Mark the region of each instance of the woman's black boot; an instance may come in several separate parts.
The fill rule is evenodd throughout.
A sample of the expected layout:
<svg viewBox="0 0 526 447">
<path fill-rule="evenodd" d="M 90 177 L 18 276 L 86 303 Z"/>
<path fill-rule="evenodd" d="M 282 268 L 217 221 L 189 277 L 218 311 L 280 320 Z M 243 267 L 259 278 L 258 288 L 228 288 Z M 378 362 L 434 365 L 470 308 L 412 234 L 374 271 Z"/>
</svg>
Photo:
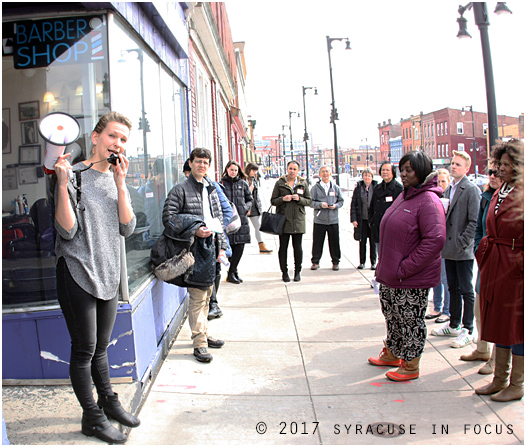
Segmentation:
<svg viewBox="0 0 526 447">
<path fill-rule="evenodd" d="M 233 272 L 229 271 L 227 276 L 226 281 L 235 284 L 239 284 L 241 283 L 237 278 Z"/>
<path fill-rule="evenodd" d="M 127 442 L 127 436 L 115 428 L 108 420 L 102 408 L 100 407 L 96 410 L 83 413 L 82 420 L 82 433 L 87 436 L 94 436 L 102 440 L 111 444 L 121 444 Z"/>
<path fill-rule="evenodd" d="M 102 407 L 106 415 L 111 417 L 123 425 L 134 428 L 140 426 L 140 421 L 138 418 L 124 410 L 121 404 L 118 399 L 118 394 L 114 393 L 113 395 L 107 395 L 109 396 L 99 394 L 99 398 L 97 404 Z"/>
</svg>

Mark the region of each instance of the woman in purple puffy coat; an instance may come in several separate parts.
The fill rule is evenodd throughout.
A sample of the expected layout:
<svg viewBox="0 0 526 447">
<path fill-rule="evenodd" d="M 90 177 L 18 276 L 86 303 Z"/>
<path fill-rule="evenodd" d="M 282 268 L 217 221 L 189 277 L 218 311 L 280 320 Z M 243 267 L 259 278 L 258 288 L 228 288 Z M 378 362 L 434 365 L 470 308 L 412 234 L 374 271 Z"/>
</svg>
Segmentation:
<svg viewBox="0 0 526 447">
<path fill-rule="evenodd" d="M 376 279 L 380 286 L 380 301 L 387 328 L 387 338 L 384 342 L 384 348 L 378 357 L 369 357 L 369 363 L 378 366 L 399 366 L 398 370 L 386 372 L 386 377 L 399 382 L 419 378 L 419 363 L 425 344 L 427 329 L 424 319 L 428 300 L 429 290 L 440 283 L 441 265 L 441 252 L 445 243 L 446 233 L 444 208 L 440 200 L 443 190 L 438 186 L 437 173 L 433 172 L 432 161 L 425 153 L 413 151 L 405 154 L 400 161 L 400 175 L 404 190 L 386 212 L 381 222 L 380 233 L 379 261 L 376 272 Z"/>
</svg>

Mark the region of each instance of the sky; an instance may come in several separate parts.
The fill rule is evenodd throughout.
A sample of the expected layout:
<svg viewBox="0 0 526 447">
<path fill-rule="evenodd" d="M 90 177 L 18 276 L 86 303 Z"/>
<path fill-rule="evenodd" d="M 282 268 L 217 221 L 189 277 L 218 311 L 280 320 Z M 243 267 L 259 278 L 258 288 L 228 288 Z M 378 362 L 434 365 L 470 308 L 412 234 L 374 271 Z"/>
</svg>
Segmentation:
<svg viewBox="0 0 526 447">
<path fill-rule="evenodd" d="M 284 132 L 282 126 L 286 125 L 285 133 L 289 135 L 289 112 L 300 112 L 301 117 L 291 116 L 293 140 L 301 140 L 304 132 L 303 97 L 302 87 L 317 87 L 318 95 L 308 89 L 305 98 L 308 133 L 312 133 L 313 143 L 329 148 L 334 146 L 333 127 L 330 122 L 331 100 L 329 66 L 326 36 L 349 38 L 352 50 L 345 50 L 345 42 L 334 41 L 331 53 L 335 102 L 339 117 L 337 124 L 338 147 L 353 148 L 366 144 L 379 147 L 378 124 L 391 119 L 394 124 L 412 115 L 424 114 L 447 107 L 458 109 L 472 105 L 475 112 L 487 112 L 486 92 L 480 32 L 475 23 L 473 9 L 464 13 L 472 39 L 457 39 L 459 0 L 411 1 L 333 1 L 329 2 L 271 1 L 227 1 L 226 7 L 234 42 L 245 41 L 247 115 L 256 120 L 255 139 Z M 493 66 L 498 114 L 517 116 L 526 110 L 524 55 L 526 27 L 526 1 L 506 2 L 513 14 L 499 16 L 493 13 L 497 2 L 488 2 L 490 47 Z"/>
</svg>

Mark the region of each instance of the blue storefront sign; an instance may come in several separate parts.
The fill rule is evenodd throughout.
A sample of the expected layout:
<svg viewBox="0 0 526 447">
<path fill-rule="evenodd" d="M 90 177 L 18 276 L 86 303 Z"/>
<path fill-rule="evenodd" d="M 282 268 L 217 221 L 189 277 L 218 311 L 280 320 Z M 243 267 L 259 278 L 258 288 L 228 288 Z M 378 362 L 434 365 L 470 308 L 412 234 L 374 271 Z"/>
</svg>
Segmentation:
<svg viewBox="0 0 526 447">
<path fill-rule="evenodd" d="M 42 67 L 48 67 L 51 63 L 70 64 L 90 63 L 103 59 L 107 53 L 106 30 L 106 21 L 103 15 L 85 16 L 58 18 L 42 20 L 30 20 L 15 22 L 14 27 L 13 50 L 14 65 L 15 69 L 24 69 Z"/>
</svg>

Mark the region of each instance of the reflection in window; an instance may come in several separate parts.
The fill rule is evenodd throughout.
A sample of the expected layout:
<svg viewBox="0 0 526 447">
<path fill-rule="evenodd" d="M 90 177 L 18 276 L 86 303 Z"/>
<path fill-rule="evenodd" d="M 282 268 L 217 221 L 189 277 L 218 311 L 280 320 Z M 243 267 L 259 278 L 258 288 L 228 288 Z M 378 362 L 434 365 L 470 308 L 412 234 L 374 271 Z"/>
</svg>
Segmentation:
<svg viewBox="0 0 526 447">
<path fill-rule="evenodd" d="M 8 143 L 3 149 L 2 160 L 4 183 L 2 198 L 2 218 L 3 240 L 2 265 L 3 309 L 31 305 L 54 304 L 57 298 L 54 249 L 55 235 L 53 220 L 54 209 L 50 192 L 53 188 L 51 181 L 52 177 L 44 174 L 42 168 L 46 144 L 36 130 L 41 119 L 51 112 L 64 112 L 73 116 L 79 121 L 81 128 L 80 138 L 65 149 L 72 154 L 70 160 L 72 164 L 86 159 L 91 148 L 91 132 L 100 117 L 109 111 L 109 96 L 107 50 L 104 43 L 104 58 L 90 63 L 63 63 L 54 60 L 49 66 L 14 70 L 13 56 L 4 56 L 2 60 L 3 81 L 2 85 L 3 135 L 9 136 Z M 23 166 L 19 164 L 19 147 L 32 147 L 32 156 Z M 18 196 L 27 203 L 27 210 L 14 212 Z M 98 36 L 102 33 L 106 41 L 106 27 L 97 29 Z M 90 32 L 83 40 L 91 43 L 92 37 Z M 21 129 L 29 129 L 31 133 L 22 134 Z M 25 104 L 21 111 L 19 104 Z"/>
<path fill-rule="evenodd" d="M 114 110 L 123 112 L 133 123 L 126 154 L 130 162 L 126 183 L 132 199 L 133 208 L 137 218 L 137 224 L 134 234 L 125 240 L 128 292 L 130 296 L 151 276 L 150 255 L 151 248 L 163 231 L 162 212 L 167 193 L 171 188 L 181 180 L 186 142 L 184 89 L 169 70 L 141 44 L 128 36 L 117 20 L 112 33 L 113 38 L 110 44 L 110 52 L 116 56 L 111 61 L 111 79 L 112 105 Z"/>
</svg>

